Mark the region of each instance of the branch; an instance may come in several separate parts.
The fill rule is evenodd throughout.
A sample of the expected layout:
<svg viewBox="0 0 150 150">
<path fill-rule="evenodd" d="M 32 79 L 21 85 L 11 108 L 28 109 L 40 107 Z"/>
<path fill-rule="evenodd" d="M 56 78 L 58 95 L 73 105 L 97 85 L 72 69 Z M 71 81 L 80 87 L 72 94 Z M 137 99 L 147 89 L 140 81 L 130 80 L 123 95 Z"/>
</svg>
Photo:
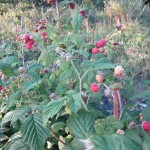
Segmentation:
<svg viewBox="0 0 150 150">
<path fill-rule="evenodd" d="M 52 128 L 51 131 L 51 132 L 55 138 L 56 139 L 60 142 L 65 146 L 67 146 L 65 142 L 64 142 L 60 139 L 59 138 L 56 134 Z"/>
</svg>

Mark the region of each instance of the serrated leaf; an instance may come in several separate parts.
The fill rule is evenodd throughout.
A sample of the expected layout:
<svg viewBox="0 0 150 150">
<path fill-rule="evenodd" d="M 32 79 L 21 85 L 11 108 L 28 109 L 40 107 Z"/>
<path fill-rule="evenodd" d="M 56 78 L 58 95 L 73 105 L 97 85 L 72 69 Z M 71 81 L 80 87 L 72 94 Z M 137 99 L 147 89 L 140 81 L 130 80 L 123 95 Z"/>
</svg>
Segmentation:
<svg viewBox="0 0 150 150">
<path fill-rule="evenodd" d="M 31 64 L 27 67 L 28 72 L 29 71 L 32 70 L 43 69 L 44 67 L 44 66 L 38 63 L 33 63 Z"/>
<path fill-rule="evenodd" d="M 27 111 L 28 113 L 30 109 L 28 106 L 22 106 L 24 107 L 17 108 L 14 112 L 13 116 L 12 117 L 12 123 L 16 121 L 26 115 Z"/>
<path fill-rule="evenodd" d="M 7 108 L 11 107 L 16 100 L 18 100 L 19 96 L 20 98 L 21 92 L 19 89 L 17 92 L 16 90 L 16 92 L 11 94 L 8 99 L 7 102 L 6 106 L 7 104 Z"/>
<path fill-rule="evenodd" d="M 93 143 L 94 149 L 95 150 L 141 150 L 141 145 L 137 143 L 136 143 L 130 139 L 123 135 L 111 134 L 113 135 L 108 135 L 100 136 L 94 135 L 90 137 L 91 142 Z"/>
<path fill-rule="evenodd" d="M 43 122 L 46 124 L 49 118 L 51 118 L 60 111 L 60 110 L 64 105 L 64 99 L 60 99 L 62 100 L 57 100 L 51 101 L 46 105 L 43 111 Z"/>
<path fill-rule="evenodd" d="M 132 140 L 140 144 L 142 143 L 140 142 L 142 142 L 140 137 L 139 137 L 135 131 L 130 130 L 126 130 L 125 133 L 125 135 L 131 139 Z"/>
<path fill-rule="evenodd" d="M 37 80 L 39 81 L 33 80 L 30 81 L 26 82 L 25 81 L 22 85 L 22 86 L 25 92 L 27 92 L 32 89 L 37 88 L 42 82 L 42 80 Z"/>
<path fill-rule="evenodd" d="M 84 50 L 79 50 L 76 52 L 82 55 L 87 58 L 89 57 L 89 53 Z"/>
<path fill-rule="evenodd" d="M 5 57 L 1 60 L 5 63 L 7 63 L 13 66 L 16 66 L 14 65 L 19 64 L 19 60 L 17 56 L 8 56 L 6 57 Z"/>
<path fill-rule="evenodd" d="M 14 71 L 11 65 L 7 63 L 0 63 L 0 70 L 2 70 L 3 74 L 8 77 L 10 77 L 14 75 Z"/>
<path fill-rule="evenodd" d="M 86 110 L 82 110 L 80 111 L 76 114 L 71 115 L 69 119 L 69 127 L 74 134 L 76 138 L 83 139 L 87 138 L 90 133 L 91 135 L 94 131 L 94 124 L 95 118 L 91 113 L 84 111 Z"/>
<path fill-rule="evenodd" d="M 24 142 L 20 139 L 17 139 L 17 141 L 15 140 L 12 144 L 9 150 L 27 150 L 29 147 L 23 143 Z"/>
<path fill-rule="evenodd" d="M 38 150 L 38 149 L 42 150 L 44 146 L 44 143 L 48 135 L 49 131 L 47 127 L 43 125 L 41 116 L 37 114 L 30 114 L 26 119 L 24 123 L 22 125 L 21 129 L 22 137 L 23 141 L 27 144 L 34 150 Z"/>
<path fill-rule="evenodd" d="M 6 113 L 2 120 L 1 125 L 2 126 L 6 123 L 12 120 L 12 117 L 14 113 L 14 111 L 10 111 Z"/>
<path fill-rule="evenodd" d="M 76 31 L 74 32 L 78 32 L 82 24 L 83 16 L 77 11 L 75 12 L 74 13 L 72 17 L 72 23 L 73 29 Z"/>
<path fill-rule="evenodd" d="M 48 66 L 52 63 L 53 63 L 56 57 L 56 54 L 52 53 L 54 52 L 47 51 L 43 51 L 40 56 L 38 60 L 38 62 L 41 62 L 44 66 Z"/>
<path fill-rule="evenodd" d="M 75 113 L 80 109 L 81 109 L 82 105 L 82 99 L 80 94 L 76 94 L 72 95 L 72 99 L 71 97 L 67 102 L 68 102 L 68 106 L 71 110 L 71 111 Z"/>
</svg>

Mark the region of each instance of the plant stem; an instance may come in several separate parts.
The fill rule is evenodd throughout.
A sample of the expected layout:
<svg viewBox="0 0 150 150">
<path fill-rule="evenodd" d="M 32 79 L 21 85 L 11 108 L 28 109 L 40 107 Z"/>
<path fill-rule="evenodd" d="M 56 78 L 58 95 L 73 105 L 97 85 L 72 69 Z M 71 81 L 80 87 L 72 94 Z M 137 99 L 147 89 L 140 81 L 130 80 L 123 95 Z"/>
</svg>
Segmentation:
<svg viewBox="0 0 150 150">
<path fill-rule="evenodd" d="M 58 5 L 58 1 L 56 0 L 56 9 L 58 20 L 58 24 L 59 32 L 60 36 L 62 32 L 61 25 L 61 19 Z"/>
<path fill-rule="evenodd" d="M 23 56 L 21 57 L 22 59 L 23 68 L 25 66 L 24 55 L 24 53 L 23 42 L 21 43 L 22 45 L 22 49 L 21 47 L 22 53 L 21 55 Z M 23 17 L 21 15 L 21 31 L 23 28 Z"/>
<path fill-rule="evenodd" d="M 81 95 L 82 93 L 82 80 L 86 74 L 87 74 L 89 70 L 85 72 L 83 76 L 81 78 L 80 75 L 74 64 L 74 63 L 71 59 L 71 63 L 78 77 L 79 81 L 79 90 Z M 83 104 L 84 108 L 88 111 L 88 110 L 84 101 L 83 99 Z"/>
<path fill-rule="evenodd" d="M 64 142 L 60 139 L 59 138 L 56 134 L 53 129 L 51 129 L 51 133 L 54 135 L 55 139 L 56 139 L 60 142 L 65 146 L 67 146 L 65 142 Z"/>
</svg>

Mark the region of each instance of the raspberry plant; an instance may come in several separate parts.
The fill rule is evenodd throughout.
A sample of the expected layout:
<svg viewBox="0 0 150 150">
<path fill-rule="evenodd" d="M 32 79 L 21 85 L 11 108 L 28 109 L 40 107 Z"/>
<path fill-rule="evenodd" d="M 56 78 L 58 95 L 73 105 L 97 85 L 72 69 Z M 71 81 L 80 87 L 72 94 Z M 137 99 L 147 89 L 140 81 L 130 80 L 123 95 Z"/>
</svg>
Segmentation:
<svg viewBox="0 0 150 150">
<path fill-rule="evenodd" d="M 22 25 L 22 30 L 15 34 L 15 39 L 16 49 L 12 52 L 5 51 L 0 63 L 0 88 L 1 118 L 0 139 L 2 142 L 1 149 L 31 149 L 35 150 L 50 149 L 65 149 L 69 150 L 90 148 L 90 150 L 95 149 L 109 150 L 113 149 L 118 150 L 122 149 L 137 150 L 146 150 L 150 147 L 149 142 L 149 106 L 149 99 L 146 99 L 148 104 L 142 103 L 144 97 L 149 98 L 149 89 L 141 93 L 134 95 L 132 92 L 127 94 L 131 89 L 127 88 L 134 83 L 135 73 L 131 71 L 134 66 L 130 66 L 131 57 L 125 51 L 130 47 L 143 48 L 144 45 L 147 50 L 147 42 L 142 44 L 133 37 L 131 37 L 134 31 L 140 31 L 140 26 L 136 27 L 132 22 L 127 22 L 120 21 L 119 16 L 114 16 L 113 24 L 107 28 L 109 30 L 104 30 L 107 25 L 101 27 L 96 22 L 94 26 L 90 21 L 92 6 L 88 7 L 87 2 L 79 5 L 70 1 L 65 1 L 58 4 L 57 0 L 48 10 L 43 13 L 40 19 L 35 21 L 35 26 L 28 30 L 24 26 L 26 25 L 23 19 L 19 20 Z M 137 109 L 142 107 L 147 107 L 141 111 Z M 116 0 L 115 5 L 119 5 Z M 138 115 L 140 111 L 143 115 Z M 139 101 L 135 100 L 139 97 Z M 105 13 L 105 18 L 108 12 Z M 109 6 L 106 4 L 105 8 Z"/>
</svg>

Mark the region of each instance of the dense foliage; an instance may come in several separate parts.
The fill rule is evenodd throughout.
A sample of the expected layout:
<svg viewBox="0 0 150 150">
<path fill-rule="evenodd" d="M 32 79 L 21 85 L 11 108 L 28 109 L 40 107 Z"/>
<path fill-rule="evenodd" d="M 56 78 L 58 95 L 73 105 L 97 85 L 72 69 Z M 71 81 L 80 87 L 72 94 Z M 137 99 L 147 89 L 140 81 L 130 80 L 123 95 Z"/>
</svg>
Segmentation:
<svg viewBox="0 0 150 150">
<path fill-rule="evenodd" d="M 0 20 L 0 110 L 0 148 L 6 150 L 40 150 L 45 149 L 58 150 L 82 150 L 86 149 L 91 150 L 150 150 L 150 87 L 149 60 L 150 32 L 143 22 L 144 13 L 147 12 L 147 8 L 143 6 L 143 1 L 135 0 L 134 2 L 126 1 L 111 0 L 106 2 L 86 0 L 82 1 L 72 1 L 66 0 L 57 2 L 48 0 L 43 2 L 43 7 L 25 2 L 14 3 L 10 4 L 2 4 Z"/>
</svg>

